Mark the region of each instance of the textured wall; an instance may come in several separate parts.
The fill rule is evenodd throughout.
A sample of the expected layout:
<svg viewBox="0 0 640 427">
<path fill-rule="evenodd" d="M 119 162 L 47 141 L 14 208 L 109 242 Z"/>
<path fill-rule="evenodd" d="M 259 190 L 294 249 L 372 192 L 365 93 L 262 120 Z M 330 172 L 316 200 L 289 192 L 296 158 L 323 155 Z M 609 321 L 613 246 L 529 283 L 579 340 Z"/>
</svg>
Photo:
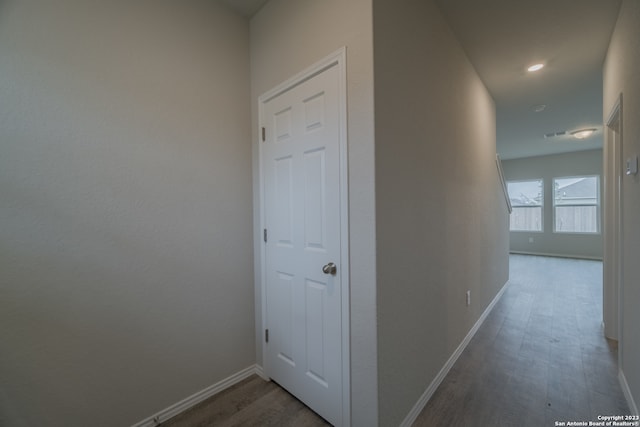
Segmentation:
<svg viewBox="0 0 640 427">
<path fill-rule="evenodd" d="M 633 0 L 625 0 L 622 4 L 617 24 L 612 36 L 604 68 L 604 118 L 606 122 L 621 92 L 623 96 L 622 106 L 623 110 L 622 155 L 623 159 L 640 155 L 640 79 L 640 2 Z M 637 305 L 640 300 L 640 287 L 637 282 L 640 275 L 640 265 L 637 260 L 640 247 L 640 175 L 623 176 L 622 183 L 623 217 L 622 232 L 623 247 L 622 328 L 621 352 L 622 360 L 621 368 L 627 380 L 636 405 L 640 404 L 640 336 L 636 329 L 640 321 L 640 312 Z"/>
<path fill-rule="evenodd" d="M 603 255 L 603 244 L 602 233 L 594 234 L 566 234 L 553 232 L 554 219 L 553 214 L 553 178 L 587 175 L 600 175 L 600 186 L 601 206 L 603 201 L 602 154 L 602 149 L 510 160 L 502 160 L 505 180 L 511 180 L 544 179 L 544 205 L 543 232 L 510 232 L 510 251 L 534 254 L 592 258 L 601 259 Z M 602 208 L 599 214 L 602 221 Z M 535 241 L 529 242 L 530 236 Z"/>
<path fill-rule="evenodd" d="M 433 1 L 407 0 L 393 2 L 374 0 L 375 115 L 378 323 L 379 418 L 381 427 L 399 425 L 506 281 L 508 273 L 508 214 L 495 162 L 495 107 L 492 99 L 446 24 Z M 465 306 L 465 292 L 471 290 L 471 307 Z"/>
<path fill-rule="evenodd" d="M 371 12 L 371 0 L 354 0 L 346 2 L 339 0 L 270 0 L 251 21 L 252 98 L 254 141 L 257 141 L 257 100 L 260 95 L 345 45 L 347 53 L 348 138 L 350 255 L 351 335 L 351 397 L 353 426 L 377 426 L 377 408 L 375 288 L 375 234 L 373 164 L 373 74 Z M 256 289 L 257 321 L 261 319 L 259 289 Z M 255 203 L 258 208 L 258 177 L 254 175 Z M 261 360 L 261 339 L 257 339 L 258 360 Z M 257 144 L 254 144 L 254 161 L 257 167 L 258 155 Z M 260 236 L 256 233 L 256 248 L 260 243 Z M 259 224 L 259 216 L 256 212 L 255 225 Z"/>
<path fill-rule="evenodd" d="M 251 167 L 248 22 L 207 0 L 167 1 L 8 0 L 0 2 L 0 254 L 0 426 L 120 426 L 132 424 L 254 363 Z"/>
</svg>

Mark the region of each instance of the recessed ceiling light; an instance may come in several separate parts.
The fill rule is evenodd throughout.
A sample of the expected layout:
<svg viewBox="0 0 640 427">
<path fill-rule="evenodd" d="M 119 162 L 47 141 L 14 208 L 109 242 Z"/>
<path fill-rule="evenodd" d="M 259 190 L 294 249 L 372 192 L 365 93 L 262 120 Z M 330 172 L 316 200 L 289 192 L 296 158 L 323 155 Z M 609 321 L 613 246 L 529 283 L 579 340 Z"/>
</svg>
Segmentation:
<svg viewBox="0 0 640 427">
<path fill-rule="evenodd" d="M 592 135 L 597 129 L 593 128 L 590 128 L 586 129 L 580 129 L 569 133 L 573 136 L 578 139 L 584 139 Z"/>
<path fill-rule="evenodd" d="M 538 71 L 544 67 L 544 64 L 540 63 L 538 63 L 533 65 L 532 65 L 527 68 L 527 71 L 532 72 Z"/>
</svg>

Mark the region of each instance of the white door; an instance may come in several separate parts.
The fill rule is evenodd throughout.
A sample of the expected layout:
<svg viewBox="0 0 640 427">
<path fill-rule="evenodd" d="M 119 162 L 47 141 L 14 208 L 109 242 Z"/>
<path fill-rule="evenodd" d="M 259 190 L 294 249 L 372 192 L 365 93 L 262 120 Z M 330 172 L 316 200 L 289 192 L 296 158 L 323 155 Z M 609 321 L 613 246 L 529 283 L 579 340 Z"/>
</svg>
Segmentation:
<svg viewBox="0 0 640 427">
<path fill-rule="evenodd" d="M 262 122 L 264 139 L 261 143 L 264 199 L 266 295 L 266 326 L 269 340 L 265 344 L 265 373 L 336 427 L 342 424 L 342 294 L 340 273 L 341 247 L 340 144 L 339 71 L 336 65 L 263 102 Z"/>
</svg>

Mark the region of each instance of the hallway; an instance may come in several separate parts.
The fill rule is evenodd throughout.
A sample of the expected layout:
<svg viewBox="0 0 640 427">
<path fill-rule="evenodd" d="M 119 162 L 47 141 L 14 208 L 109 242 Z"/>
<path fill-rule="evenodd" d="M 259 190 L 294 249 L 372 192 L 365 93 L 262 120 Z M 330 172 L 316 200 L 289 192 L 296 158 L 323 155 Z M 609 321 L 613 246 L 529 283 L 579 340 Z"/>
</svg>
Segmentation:
<svg viewBox="0 0 640 427">
<path fill-rule="evenodd" d="M 415 426 L 554 426 L 556 421 L 596 421 L 599 415 L 621 415 L 630 413 L 618 382 L 616 344 L 608 341 L 603 337 L 601 321 L 602 305 L 602 262 L 520 255 L 510 255 L 510 284 L 502 297 L 417 419 Z"/>
</svg>

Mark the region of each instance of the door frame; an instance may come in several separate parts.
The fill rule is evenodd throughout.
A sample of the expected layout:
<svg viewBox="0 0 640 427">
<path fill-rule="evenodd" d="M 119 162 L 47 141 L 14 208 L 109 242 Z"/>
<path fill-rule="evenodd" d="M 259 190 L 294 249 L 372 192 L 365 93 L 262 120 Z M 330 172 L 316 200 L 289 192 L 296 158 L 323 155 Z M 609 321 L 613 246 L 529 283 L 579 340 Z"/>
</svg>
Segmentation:
<svg viewBox="0 0 640 427">
<path fill-rule="evenodd" d="M 622 192 L 623 180 L 622 165 L 623 159 L 622 94 L 620 94 L 608 117 L 605 128 L 604 166 L 605 190 L 613 190 L 613 194 L 605 194 L 605 200 L 604 255 L 605 273 L 603 290 L 604 294 L 603 315 L 605 322 L 605 336 L 618 340 L 619 348 L 622 344 L 622 312 L 623 248 L 622 241 L 623 237 L 622 228 Z M 622 362 L 622 349 L 618 348 L 620 367 Z M 615 324 L 607 326 L 607 320 Z"/>
<path fill-rule="evenodd" d="M 261 363 L 264 370 L 264 375 L 269 379 L 269 374 L 266 364 L 266 353 L 263 348 L 265 342 L 263 332 L 266 328 L 266 252 L 262 234 L 265 227 L 264 173 L 263 166 L 262 129 L 265 120 L 264 113 L 264 105 L 270 100 L 297 86 L 331 68 L 337 67 L 339 83 L 338 93 L 339 115 L 339 155 L 340 217 L 340 267 L 339 272 L 341 283 L 341 330 L 342 364 L 341 368 L 342 386 L 342 426 L 350 426 L 350 294 L 349 251 L 348 164 L 347 121 L 346 59 L 346 47 L 343 47 L 303 70 L 270 90 L 259 96 L 258 101 L 258 162 L 259 192 L 260 238 L 258 239 L 260 256 L 257 268 L 261 273 L 255 276 L 259 281 L 261 312 L 261 328 L 259 332 L 262 337 L 259 341 L 262 349 L 262 358 Z"/>
</svg>

